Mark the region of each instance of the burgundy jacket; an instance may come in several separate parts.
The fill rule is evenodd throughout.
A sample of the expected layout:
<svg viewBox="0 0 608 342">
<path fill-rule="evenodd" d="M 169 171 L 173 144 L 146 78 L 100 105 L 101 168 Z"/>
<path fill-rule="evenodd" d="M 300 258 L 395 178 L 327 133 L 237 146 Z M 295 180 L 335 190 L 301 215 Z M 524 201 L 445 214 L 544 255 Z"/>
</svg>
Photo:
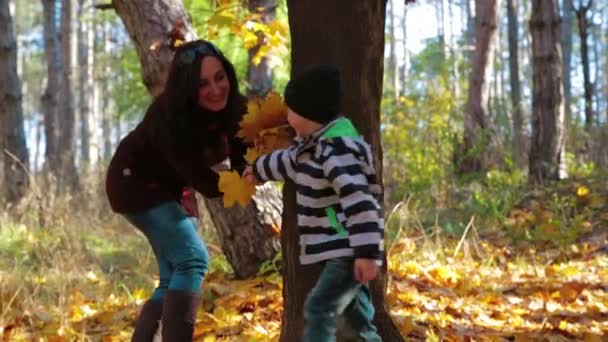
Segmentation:
<svg viewBox="0 0 608 342">
<path fill-rule="evenodd" d="M 247 147 L 241 139 L 236 137 L 238 126 L 238 120 L 228 129 L 220 129 L 218 124 L 204 120 L 194 123 L 200 132 L 200 145 L 193 149 L 193 152 L 179 155 L 172 153 L 168 143 L 155 137 L 154 132 L 156 121 L 167 107 L 162 96 L 155 99 L 148 109 L 142 122 L 120 142 L 107 170 L 106 181 L 106 192 L 112 209 L 119 213 L 131 213 L 146 210 L 168 201 L 181 201 L 190 215 L 197 216 L 195 196 L 187 188 L 192 188 L 207 197 L 219 197 L 218 183 L 219 177 L 210 167 L 230 157 L 232 169 L 242 170 L 245 166 L 244 155 Z M 246 109 L 244 98 L 243 103 L 239 117 L 243 115 Z M 220 142 L 211 143 L 207 137 L 216 137 Z M 219 113 L 217 119 L 222 119 Z"/>
</svg>

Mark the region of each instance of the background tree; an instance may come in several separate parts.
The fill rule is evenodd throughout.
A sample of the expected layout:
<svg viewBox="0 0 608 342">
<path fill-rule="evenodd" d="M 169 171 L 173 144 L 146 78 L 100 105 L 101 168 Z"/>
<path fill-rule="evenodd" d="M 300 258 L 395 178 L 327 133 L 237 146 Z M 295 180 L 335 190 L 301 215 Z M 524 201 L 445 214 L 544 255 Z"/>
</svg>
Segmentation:
<svg viewBox="0 0 608 342">
<path fill-rule="evenodd" d="M 44 115 L 45 151 L 44 156 L 46 170 L 51 173 L 56 173 L 60 169 L 58 143 L 58 117 L 60 81 L 62 67 L 59 37 L 57 25 L 57 1 L 53 0 L 42 0 L 43 7 L 44 27 L 44 49 L 47 67 L 46 88 L 41 98 L 41 108 Z"/>
<path fill-rule="evenodd" d="M 344 90 L 343 111 L 354 123 L 374 149 L 375 163 L 378 174 L 382 175 L 382 151 L 380 141 L 380 103 L 382 92 L 385 8 L 385 2 L 381 0 L 351 1 L 332 1 L 312 0 L 308 1 L 288 0 L 289 19 L 292 42 L 292 75 L 296 75 L 309 65 L 321 63 L 334 63 L 341 71 Z M 295 198 L 293 185 L 287 183 L 284 192 L 284 208 L 283 227 L 281 240 L 284 264 L 283 281 L 283 292 L 284 308 L 281 341 L 298 341 L 302 335 L 304 321 L 302 314 L 305 297 L 314 284 L 320 270 L 318 265 L 300 266 L 298 258 L 299 252 L 298 233 L 296 229 Z M 376 312 L 376 322 L 384 341 L 402 341 L 401 336 L 392 321 L 386 308 L 384 299 L 387 279 L 385 263 L 379 278 L 370 285 Z"/>
<path fill-rule="evenodd" d="M 576 17 L 580 42 L 580 50 L 583 73 L 584 87 L 584 97 L 585 103 L 584 107 L 585 117 L 585 128 L 588 133 L 595 122 L 593 110 L 593 89 L 594 87 L 591 81 L 589 53 L 589 47 L 588 40 L 590 23 L 589 22 L 588 13 L 592 8 L 593 4 L 593 0 L 588 0 L 584 5 L 583 0 L 579 1 L 579 6 L 575 6 L 571 0 L 569 0 L 570 4 L 569 4 L 573 9 Z"/>
<path fill-rule="evenodd" d="M 59 182 L 60 191 L 65 185 L 74 190 L 78 185 L 78 172 L 75 165 L 75 134 L 76 120 L 75 115 L 72 82 L 72 0 L 62 0 L 61 8 L 60 34 L 62 69 L 59 90 L 61 99 L 58 103 L 59 110 L 58 121 L 59 125 L 58 146 L 58 152 L 60 157 Z"/>
<path fill-rule="evenodd" d="M 510 88 L 512 112 L 513 132 L 512 148 L 515 162 L 519 167 L 523 166 L 524 160 L 524 148 L 525 144 L 523 130 L 524 122 L 523 107 L 521 91 L 520 71 L 519 38 L 519 25 L 518 4 L 518 0 L 507 0 L 508 30 L 509 60 Z"/>
<path fill-rule="evenodd" d="M 530 30 L 532 35 L 533 75 L 532 124 L 532 140 L 529 161 L 529 177 L 531 182 L 541 183 L 547 180 L 558 180 L 560 175 L 560 164 L 563 157 L 564 113 L 561 44 L 560 45 L 560 20 L 557 10 L 557 0 L 532 0 L 532 15 L 530 21 Z"/>
<path fill-rule="evenodd" d="M 13 22 L 9 7 L 9 0 L 0 0 L 0 121 L 2 125 L 0 141 L 0 160 L 3 160 L 4 168 L 4 177 L 3 182 L 5 189 L 4 197 L 10 203 L 16 204 L 26 193 L 29 183 L 27 172 L 29 167 L 29 159 L 25 136 L 22 107 L 22 101 L 21 82 L 17 73 L 17 47 L 14 34 Z"/>
<path fill-rule="evenodd" d="M 487 155 L 485 150 L 487 145 L 493 142 L 495 132 L 491 121 L 488 115 L 488 103 L 490 88 L 489 82 L 496 45 L 497 18 L 500 6 L 500 0 L 477 0 L 475 4 L 476 18 L 475 50 L 472 57 L 469 81 L 469 93 L 464 122 L 464 135 L 463 148 L 459 168 L 461 173 L 478 172 L 484 170 L 487 166 Z"/>
</svg>

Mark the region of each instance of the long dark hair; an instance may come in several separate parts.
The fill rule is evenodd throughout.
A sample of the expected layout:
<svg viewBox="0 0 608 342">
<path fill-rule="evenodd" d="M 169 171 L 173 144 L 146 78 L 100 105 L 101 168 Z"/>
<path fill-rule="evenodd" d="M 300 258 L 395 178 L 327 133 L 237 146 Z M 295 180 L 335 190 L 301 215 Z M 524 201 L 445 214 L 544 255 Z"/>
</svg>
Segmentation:
<svg viewBox="0 0 608 342">
<path fill-rule="evenodd" d="M 242 109 L 244 98 L 239 91 L 234 67 L 218 48 L 210 42 L 202 40 L 190 41 L 177 47 L 169 71 L 168 78 L 161 96 L 164 107 L 156 125 L 157 138 L 164 139 L 164 143 L 168 144 L 173 153 L 180 154 L 185 154 L 200 146 L 201 139 L 205 137 L 205 133 L 201 131 L 201 125 L 217 124 L 220 129 L 227 134 L 234 134 L 233 130 L 237 125 L 242 113 Z M 218 113 L 212 113 L 198 104 L 198 97 L 202 59 L 208 56 L 213 56 L 220 61 L 226 73 L 230 86 L 226 108 Z"/>
</svg>

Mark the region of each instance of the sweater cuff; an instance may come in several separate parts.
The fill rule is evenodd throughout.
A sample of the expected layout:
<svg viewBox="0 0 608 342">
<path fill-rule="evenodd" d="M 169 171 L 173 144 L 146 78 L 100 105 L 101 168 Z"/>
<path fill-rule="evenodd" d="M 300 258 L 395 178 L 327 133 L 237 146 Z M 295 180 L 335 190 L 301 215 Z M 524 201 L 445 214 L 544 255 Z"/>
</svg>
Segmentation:
<svg viewBox="0 0 608 342">
<path fill-rule="evenodd" d="M 378 244 L 371 244 L 367 245 L 363 245 L 352 248 L 354 249 L 354 258 L 362 258 L 371 259 L 382 260 L 382 252 L 380 249 Z"/>
</svg>

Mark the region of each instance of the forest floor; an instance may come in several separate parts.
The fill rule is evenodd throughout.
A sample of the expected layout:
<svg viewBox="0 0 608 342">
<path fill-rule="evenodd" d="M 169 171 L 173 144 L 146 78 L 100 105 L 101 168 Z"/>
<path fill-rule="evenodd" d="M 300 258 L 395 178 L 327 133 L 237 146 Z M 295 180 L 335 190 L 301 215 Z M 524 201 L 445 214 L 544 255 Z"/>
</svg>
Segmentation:
<svg viewBox="0 0 608 342">
<path fill-rule="evenodd" d="M 438 220 L 431 228 L 414 219 L 401 220 L 387 244 L 389 268 L 387 302 L 395 322 L 406 340 L 418 341 L 607 341 L 608 333 L 608 195 L 603 192 L 606 184 L 573 183 L 542 192 L 532 192 L 491 228 L 486 227 L 489 221 L 473 216 L 462 224 L 463 229 L 459 235 L 445 233 Z M 129 341 L 136 313 L 157 282 L 153 257 L 144 239 L 123 221 L 95 215 L 77 217 L 66 210 L 64 215 L 55 215 L 55 226 L 45 229 L 31 229 L 26 216 L 18 222 L 6 216 L 0 220 L 0 335 L 3 341 L 72 341 Z M 203 231 L 213 257 L 209 273 L 205 279 L 202 307 L 199 311 L 195 334 L 197 341 L 278 341 L 282 315 L 281 278 L 277 271 L 246 280 L 236 280 L 209 231 Z M 403 218 L 410 215 L 406 204 L 393 214 Z"/>
</svg>

